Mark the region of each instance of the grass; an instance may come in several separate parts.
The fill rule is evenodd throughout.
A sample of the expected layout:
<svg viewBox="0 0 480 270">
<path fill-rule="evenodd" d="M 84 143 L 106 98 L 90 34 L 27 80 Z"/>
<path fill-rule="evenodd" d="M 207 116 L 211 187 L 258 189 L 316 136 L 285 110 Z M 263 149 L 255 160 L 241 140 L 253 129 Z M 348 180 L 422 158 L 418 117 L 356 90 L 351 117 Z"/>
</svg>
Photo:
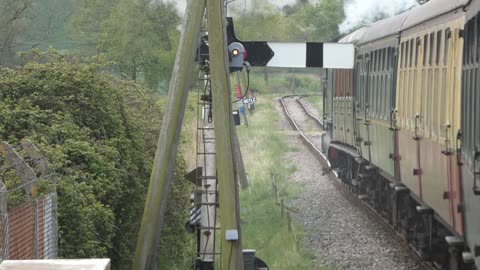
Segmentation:
<svg viewBox="0 0 480 270">
<path fill-rule="evenodd" d="M 314 96 L 310 96 L 303 99 L 307 100 L 311 105 L 312 103 L 313 107 L 321 114 L 318 116 L 321 116 L 323 112 L 323 96 L 316 95 Z"/>
<path fill-rule="evenodd" d="M 262 94 L 295 94 L 316 93 L 320 93 L 321 85 L 320 78 L 316 77 L 320 75 L 317 75 L 314 70 L 310 73 L 289 73 L 281 71 L 275 69 L 268 73 L 268 84 L 264 77 L 263 69 L 252 69 L 250 77 L 250 88 L 256 90 Z"/>
<path fill-rule="evenodd" d="M 314 257 L 301 247 L 301 240 L 303 232 L 300 226 L 294 225 L 295 237 L 288 230 L 288 223 L 286 217 L 281 218 L 280 209 L 272 195 L 272 183 L 271 172 L 276 173 L 276 181 L 280 197 L 286 201 L 294 199 L 303 188 L 298 184 L 288 184 L 287 176 L 297 169 L 292 165 L 286 165 L 283 156 L 288 152 L 300 150 L 287 147 L 286 135 L 278 131 L 277 122 L 279 117 L 274 106 L 274 97 L 292 93 L 292 83 L 297 84 L 296 93 L 306 93 L 319 92 L 320 84 L 311 74 L 290 74 L 279 72 L 272 72 L 269 76 L 269 82 L 268 87 L 264 80 L 263 75 L 254 69 L 251 74 L 250 83 L 251 88 L 257 90 L 257 101 L 255 114 L 249 116 L 249 127 L 242 126 L 237 128 L 246 170 L 250 185 L 250 189 L 240 192 L 243 249 L 256 249 L 258 257 L 265 261 L 271 269 L 291 269 L 300 270 L 315 269 Z M 193 168 L 195 164 L 196 103 L 197 97 L 196 91 L 190 93 L 187 105 L 182 133 L 182 150 L 189 168 Z"/>
<path fill-rule="evenodd" d="M 278 117 L 274 104 L 273 95 L 269 95 L 258 95 L 255 114 L 249 117 L 249 127 L 242 126 L 237 128 L 241 145 L 245 166 L 248 176 L 250 188 L 240 194 L 241 205 L 242 233 L 243 248 L 256 249 L 258 257 L 265 261 L 271 269 L 314 269 L 314 257 L 301 248 L 301 238 L 303 233 L 300 227 L 294 225 L 294 229 L 298 242 L 288 230 L 288 223 L 286 217 L 280 218 L 280 207 L 276 204 L 272 194 L 272 181 L 271 172 L 275 172 L 280 197 L 287 201 L 291 200 L 302 190 L 302 186 L 295 184 L 287 184 L 287 176 L 296 170 L 294 166 L 284 164 L 283 156 L 288 152 L 294 150 L 288 148 L 285 135 L 278 131 L 277 123 Z"/>
<path fill-rule="evenodd" d="M 250 80 L 251 88 L 257 90 L 257 100 L 255 113 L 249 117 L 249 127 L 242 126 L 237 128 L 246 170 L 247 171 L 250 188 L 240 193 L 243 248 L 256 249 L 258 257 L 265 261 L 271 269 L 319 269 L 315 264 L 314 257 L 301 247 L 303 234 L 302 227 L 294 224 L 295 237 L 289 231 L 286 217 L 281 218 L 280 209 L 273 196 L 271 171 L 276 174 L 276 181 L 280 198 L 287 202 L 295 198 L 303 188 L 300 184 L 288 183 L 287 177 L 297 169 L 293 165 L 285 164 L 284 156 L 288 152 L 298 151 L 300 150 L 288 147 L 286 135 L 278 130 L 277 124 L 279 117 L 274 105 L 274 98 L 282 95 L 320 92 L 320 80 L 311 74 L 294 74 L 282 72 L 270 72 L 268 86 L 259 70 L 253 70 Z M 291 90 L 295 85 L 295 91 Z"/>
</svg>

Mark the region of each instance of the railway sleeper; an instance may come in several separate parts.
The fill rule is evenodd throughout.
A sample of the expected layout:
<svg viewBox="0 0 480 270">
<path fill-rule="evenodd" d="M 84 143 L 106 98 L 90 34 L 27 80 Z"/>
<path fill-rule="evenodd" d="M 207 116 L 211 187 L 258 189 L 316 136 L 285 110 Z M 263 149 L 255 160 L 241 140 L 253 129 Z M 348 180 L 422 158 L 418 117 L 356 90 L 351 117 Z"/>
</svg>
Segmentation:
<svg viewBox="0 0 480 270">
<path fill-rule="evenodd" d="M 465 249 L 464 237 L 455 236 L 453 232 L 439 221 L 433 209 L 416 200 L 407 187 L 400 183 L 394 183 L 380 174 L 379 169 L 361 157 L 352 155 L 336 148 L 333 155 L 330 147 L 327 153 L 330 162 L 344 185 L 361 200 L 374 210 L 407 242 L 417 255 L 430 264 L 432 268 L 446 270 L 475 270 L 473 263 L 474 254 Z"/>
</svg>

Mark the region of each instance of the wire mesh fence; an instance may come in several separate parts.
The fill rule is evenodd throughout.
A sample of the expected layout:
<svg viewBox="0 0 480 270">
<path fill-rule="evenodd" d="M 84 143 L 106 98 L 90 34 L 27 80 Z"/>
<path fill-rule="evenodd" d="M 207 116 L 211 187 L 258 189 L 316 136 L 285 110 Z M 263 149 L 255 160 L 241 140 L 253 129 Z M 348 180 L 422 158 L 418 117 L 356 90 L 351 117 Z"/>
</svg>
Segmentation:
<svg viewBox="0 0 480 270">
<path fill-rule="evenodd" d="M 6 259 L 12 260 L 35 259 L 52 259 L 58 256 L 57 196 L 55 179 L 48 162 L 38 150 L 36 146 L 26 139 L 20 145 L 12 146 L 5 142 L 0 143 L 0 262 Z"/>
</svg>

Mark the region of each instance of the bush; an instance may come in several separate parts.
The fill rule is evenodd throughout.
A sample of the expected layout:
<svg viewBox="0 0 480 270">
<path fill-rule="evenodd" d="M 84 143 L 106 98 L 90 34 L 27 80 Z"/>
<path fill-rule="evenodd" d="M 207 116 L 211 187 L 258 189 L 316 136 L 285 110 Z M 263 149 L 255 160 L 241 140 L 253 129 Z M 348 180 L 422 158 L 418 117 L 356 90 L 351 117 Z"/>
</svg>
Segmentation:
<svg viewBox="0 0 480 270">
<path fill-rule="evenodd" d="M 58 189 L 59 237 L 60 256 L 66 258 L 111 257 L 114 269 L 128 268 L 134 253 L 137 232 L 140 224 L 156 145 L 156 139 L 161 124 L 162 114 L 155 97 L 150 91 L 130 82 L 119 80 L 105 73 L 100 72 L 103 68 L 102 61 L 83 61 L 51 50 L 47 53 L 33 52 L 24 55 L 30 62 L 18 69 L 0 69 L 0 139 L 17 145 L 22 138 L 29 139 L 36 144 L 49 160 L 57 174 Z M 169 206 L 166 229 L 175 233 L 161 244 L 170 247 L 166 252 L 175 253 L 187 240 L 182 231 L 169 229 L 188 219 L 188 203 Z M 176 181 L 170 201 L 188 202 L 190 186 L 183 181 Z M 184 176 L 184 165 L 180 158 L 175 175 Z"/>
</svg>

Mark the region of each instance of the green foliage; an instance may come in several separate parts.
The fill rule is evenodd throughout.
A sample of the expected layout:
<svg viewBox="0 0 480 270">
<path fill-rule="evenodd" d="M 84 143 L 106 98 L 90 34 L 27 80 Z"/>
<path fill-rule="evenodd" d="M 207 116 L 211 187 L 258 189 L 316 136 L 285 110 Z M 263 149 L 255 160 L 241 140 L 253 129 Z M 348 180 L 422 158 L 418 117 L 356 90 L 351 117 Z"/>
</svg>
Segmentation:
<svg viewBox="0 0 480 270">
<path fill-rule="evenodd" d="M 191 265 L 191 260 L 194 256 L 195 252 L 195 240 L 185 233 L 185 223 L 189 219 L 185 217 L 185 213 L 189 210 L 189 193 L 192 189 L 191 184 L 184 178 L 186 166 L 180 152 L 177 159 L 177 166 L 175 169 L 175 176 L 176 180 L 175 187 L 171 189 L 169 196 L 169 200 L 165 217 L 165 221 L 168 226 L 164 226 L 161 233 L 162 237 L 162 240 L 160 244 L 158 264 L 161 267 L 158 269 L 188 269 Z"/>
<path fill-rule="evenodd" d="M 255 0 L 252 8 L 244 11 L 243 5 L 233 5 L 230 11 L 234 14 L 236 25 L 236 30 L 240 38 L 244 40 L 290 41 L 308 41 L 323 42 L 330 41 L 339 36 L 338 25 L 344 20 L 343 0 L 323 0 L 314 2 L 303 0 L 298 0 L 292 5 L 287 5 L 280 9 L 275 7 L 268 0 Z"/>
<path fill-rule="evenodd" d="M 319 93 L 321 88 L 320 79 L 315 77 L 315 73 L 301 73 L 287 72 L 279 70 L 268 72 L 268 85 L 263 74 L 263 69 L 253 69 L 250 76 L 250 88 L 263 94 L 271 94 L 273 93 L 278 94 L 282 93 L 283 94 L 294 93 L 298 94 L 305 93 Z"/>
<path fill-rule="evenodd" d="M 1 16 L 0 14 L 0 65 L 7 65 L 9 66 L 18 65 L 21 61 L 15 56 L 18 51 L 40 48 L 45 49 L 49 47 L 54 47 L 58 49 L 68 49 L 72 47 L 70 40 L 68 40 L 65 31 L 65 23 L 73 11 L 73 0 L 2 0 L 0 3 Z"/>
<path fill-rule="evenodd" d="M 0 65 L 11 64 L 14 59 L 16 40 L 20 33 L 24 31 L 28 24 L 28 19 L 26 16 L 27 11 L 32 7 L 32 0 L 2 0 L 0 3 L 0 10 L 2 11 L 0 14 Z"/>
<path fill-rule="evenodd" d="M 121 81 L 99 71 L 103 69 L 101 58 L 86 62 L 52 51 L 48 53 L 32 52 L 25 56 L 30 62 L 19 69 L 0 69 L 0 139 L 16 145 L 23 137 L 32 140 L 47 157 L 58 174 L 60 254 L 64 258 L 112 257 L 114 269 L 128 268 L 136 241 L 136 235 L 141 219 L 162 114 L 154 96 L 147 90 L 131 82 Z M 165 230 L 173 234 L 164 236 L 162 243 L 166 257 L 180 256 L 187 237 L 178 228 L 188 217 L 188 192 L 190 188 L 183 179 L 184 163 L 180 158 L 176 170 L 177 180 L 172 189 Z"/>
<path fill-rule="evenodd" d="M 242 40 L 255 40 L 278 41 L 304 41 L 306 38 L 306 33 L 300 28 L 298 24 L 282 14 L 281 10 L 272 5 L 268 0 L 258 0 L 254 2 L 252 9 L 244 11 L 242 6 L 232 6 L 231 10 L 234 15 L 234 21 L 236 28 L 236 35 Z"/>
<path fill-rule="evenodd" d="M 128 0 L 89 1 L 85 0 L 78 0 L 76 11 L 70 22 L 70 31 L 75 39 L 85 41 L 82 52 L 93 56 L 99 51 L 105 53 L 109 59 L 116 63 L 115 68 L 119 73 L 156 91 L 165 92 L 167 88 L 167 83 L 171 76 L 171 71 L 175 58 L 179 34 L 176 28 L 180 22 L 172 3 L 154 2 L 147 0 L 132 1 Z"/>
<path fill-rule="evenodd" d="M 308 40 L 327 42 L 339 36 L 338 26 L 344 20 L 343 0 L 322 0 L 314 4 L 310 3 L 301 6 L 297 12 L 291 16 L 295 21 L 299 21 L 302 28 L 304 28 L 308 34 Z"/>
<path fill-rule="evenodd" d="M 83 55 L 92 55 L 97 53 L 98 51 L 99 40 L 103 32 L 103 27 L 104 21 L 108 19 L 113 9 L 121 0 L 75 0 L 75 9 L 74 14 L 70 17 L 68 25 L 68 31 L 76 43 L 77 45 L 76 50 L 80 52 Z"/>
</svg>

